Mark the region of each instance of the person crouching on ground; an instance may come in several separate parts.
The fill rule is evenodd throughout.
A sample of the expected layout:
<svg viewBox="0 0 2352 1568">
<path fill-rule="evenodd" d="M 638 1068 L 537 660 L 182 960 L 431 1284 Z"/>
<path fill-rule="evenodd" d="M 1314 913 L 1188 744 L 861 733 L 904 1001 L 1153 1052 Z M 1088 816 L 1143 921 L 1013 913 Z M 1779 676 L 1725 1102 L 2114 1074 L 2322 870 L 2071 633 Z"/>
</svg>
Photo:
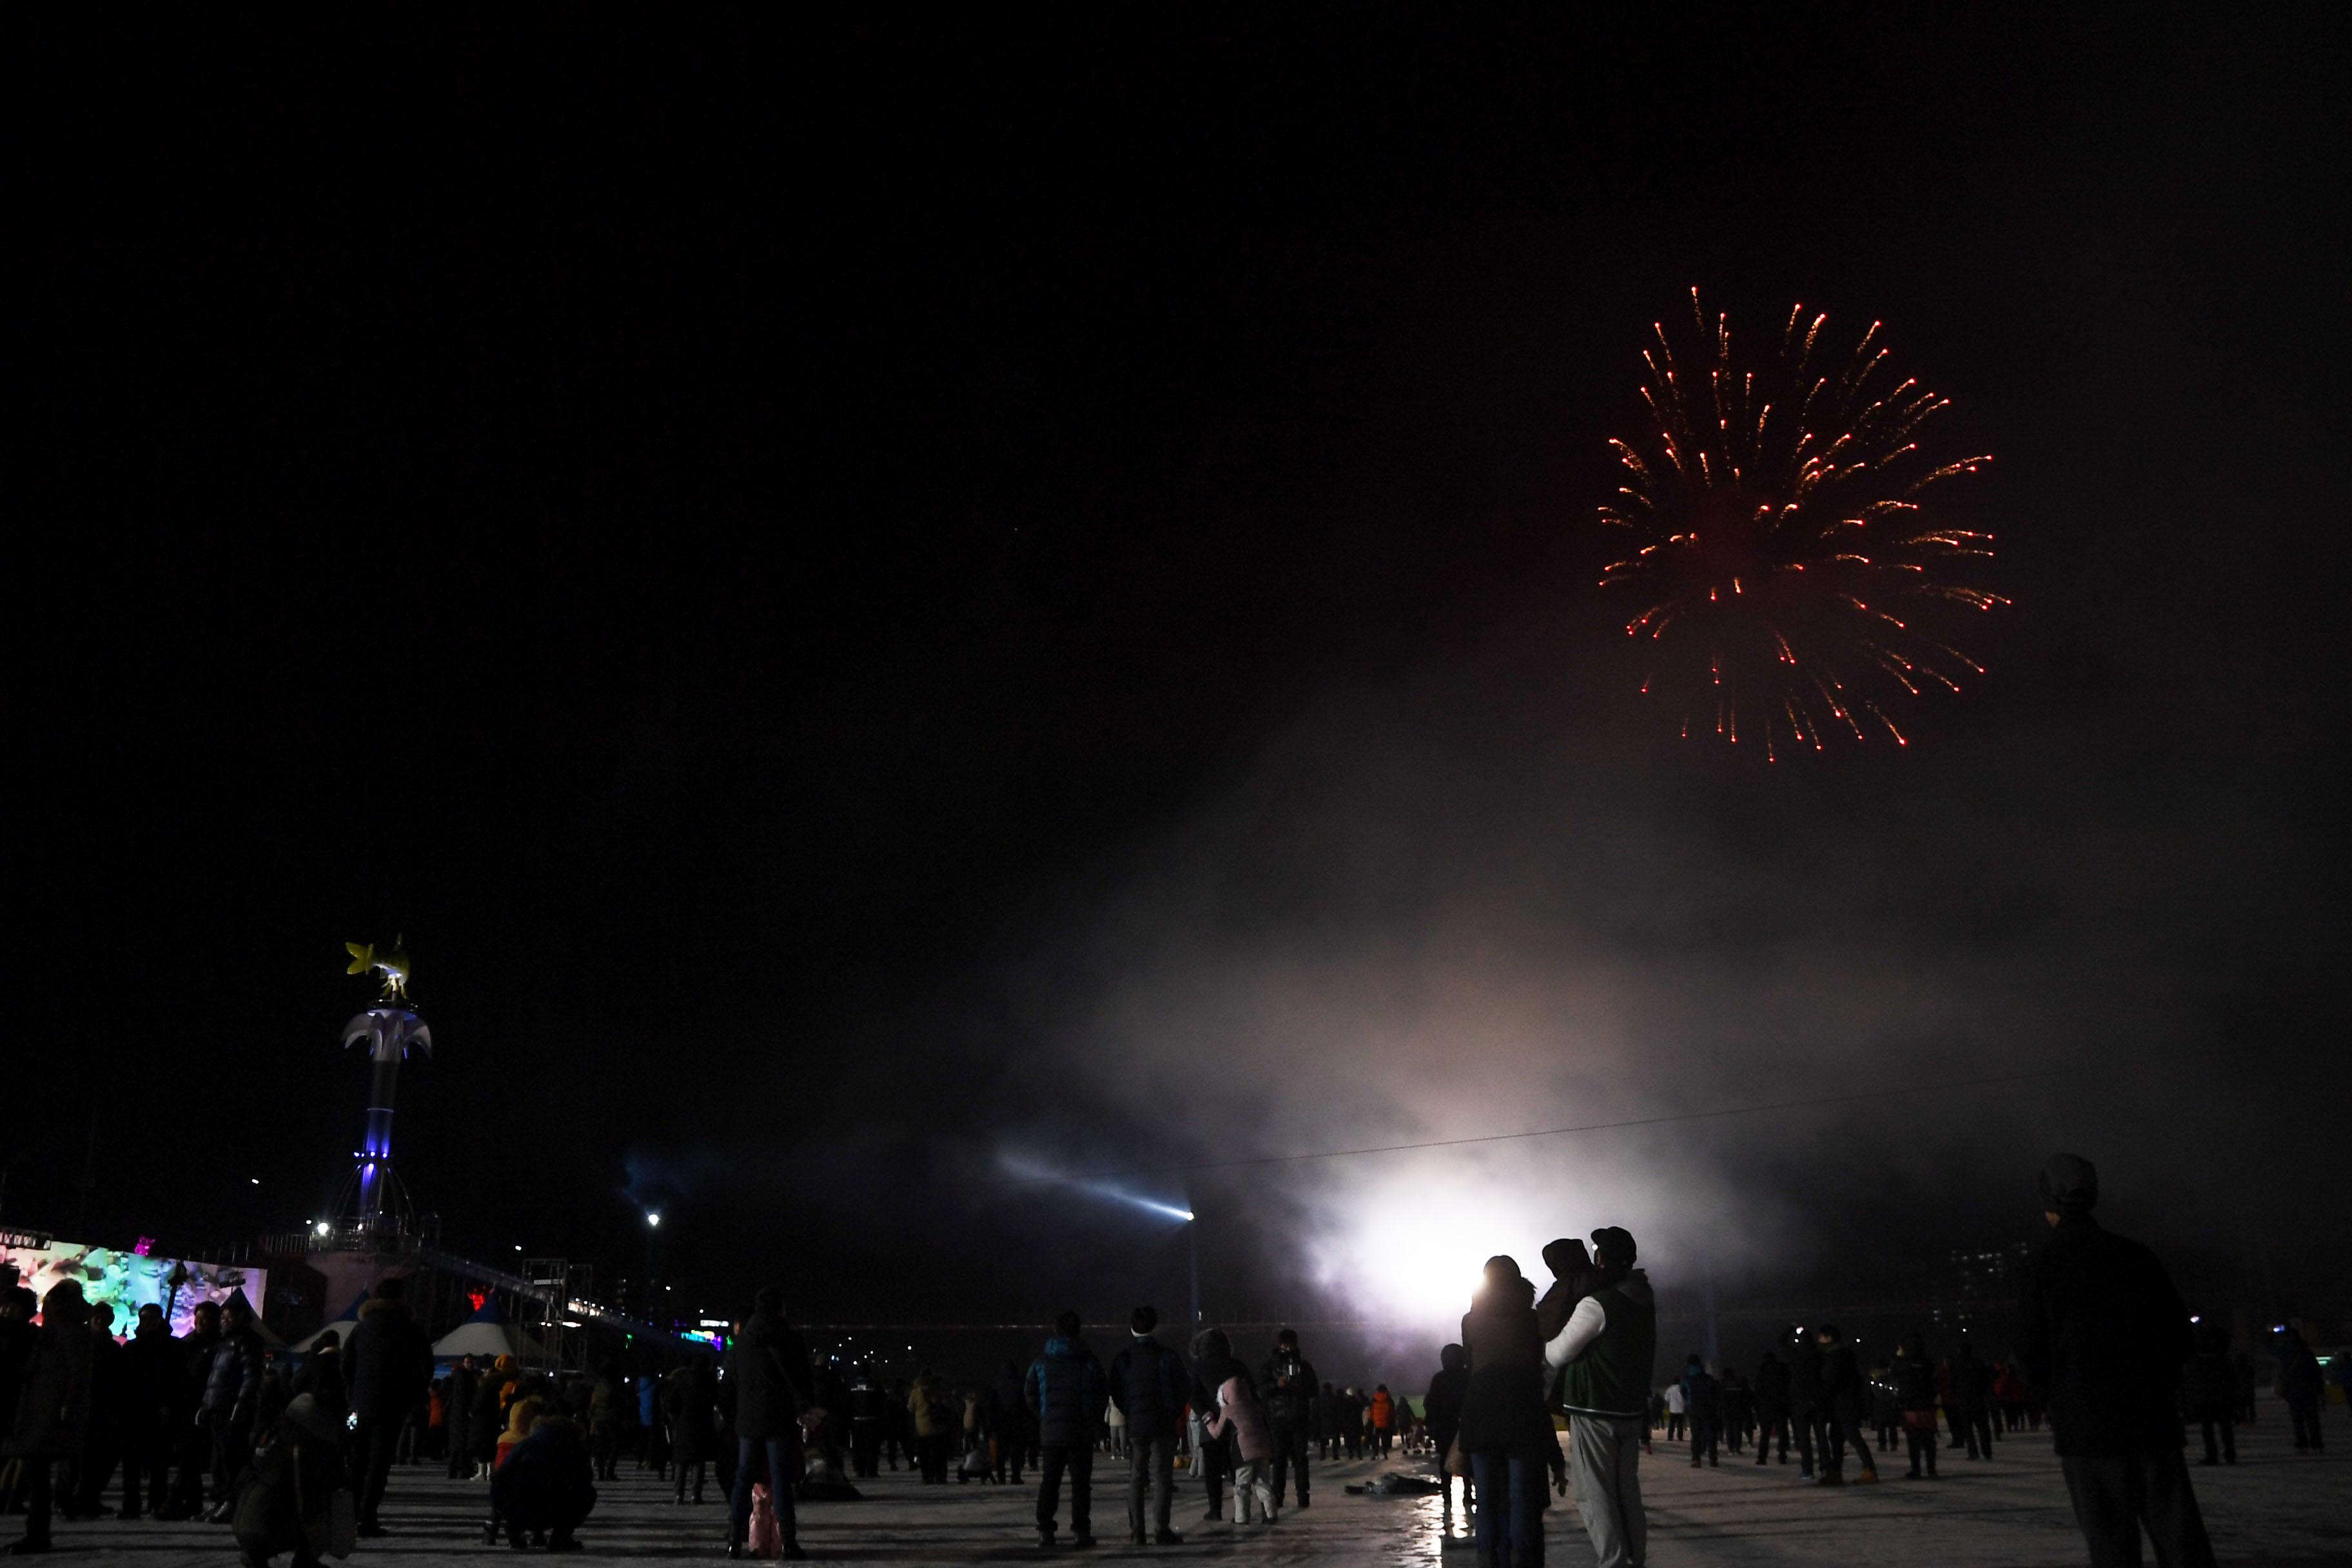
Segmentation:
<svg viewBox="0 0 2352 1568">
<path fill-rule="evenodd" d="M 550 1551 L 567 1552 L 583 1550 L 573 1532 L 593 1510 L 597 1497 L 588 1449 L 574 1421 L 563 1415 L 542 1415 L 534 1421 L 527 1436 L 497 1468 L 490 1480 L 492 1516 L 486 1538 L 493 1543 L 502 1531 L 509 1544 L 519 1549 L 526 1545 L 526 1531 L 532 1542 L 543 1541 Z"/>
</svg>

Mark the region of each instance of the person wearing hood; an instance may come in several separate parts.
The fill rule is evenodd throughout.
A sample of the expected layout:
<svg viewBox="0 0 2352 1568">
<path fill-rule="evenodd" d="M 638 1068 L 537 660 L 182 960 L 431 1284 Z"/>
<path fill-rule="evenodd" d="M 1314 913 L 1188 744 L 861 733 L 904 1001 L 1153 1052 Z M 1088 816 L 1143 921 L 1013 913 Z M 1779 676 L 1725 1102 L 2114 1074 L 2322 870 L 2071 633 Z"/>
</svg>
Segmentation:
<svg viewBox="0 0 2352 1568">
<path fill-rule="evenodd" d="M 2144 1527 L 2162 1564 L 2210 1568 L 2215 1560 L 2185 1463 L 2177 1394 L 2181 1369 L 2195 1350 L 2186 1309 L 2161 1262 L 2147 1247 L 2104 1230 L 2091 1215 L 2099 1195 L 2095 1168 L 2076 1155 L 2058 1154 L 2046 1163 L 2039 1180 L 2049 1240 L 2026 1264 L 2021 1274 L 2017 1352 L 2031 1386 L 2046 1394 L 2055 1452 L 2095 1564 L 2137 1563 Z"/>
<path fill-rule="evenodd" d="M 1772 1439 L 1778 1434 L 1780 1463 L 1788 1463 L 1790 1435 L 1790 1371 L 1771 1351 L 1766 1351 L 1752 1381 L 1752 1395 L 1757 1424 L 1758 1466 L 1769 1462 Z"/>
<path fill-rule="evenodd" d="M 993 1414 L 999 1437 L 995 1460 L 997 1483 L 1016 1486 L 1022 1484 L 1024 1456 L 1034 1445 L 1031 1422 L 1024 1393 L 1024 1371 L 1014 1359 L 1006 1359 L 992 1389 Z M 875 1473 L 870 1460 L 866 1474 Z"/>
<path fill-rule="evenodd" d="M 575 1422 L 566 1415 L 540 1415 L 527 1435 L 498 1468 L 490 1481 L 491 1517 L 485 1540 L 493 1543 L 501 1532 L 515 1549 L 543 1538 L 548 1551 L 563 1552 L 583 1550 L 573 1532 L 593 1509 L 597 1498 L 589 1450 Z"/>
<path fill-rule="evenodd" d="M 27 1512 L 25 1533 L 5 1554 L 27 1555 L 50 1552 L 53 1501 L 52 1467 L 81 1458 L 90 1422 L 92 1349 L 88 1310 L 80 1286 L 70 1280 L 53 1286 L 42 1301 L 41 1321 L 22 1372 L 13 1419 L 0 1446 L 0 1458 L 19 1461 Z"/>
<path fill-rule="evenodd" d="M 798 1560 L 805 1556 L 797 1543 L 794 1489 L 801 1466 L 800 1416 L 814 1393 L 813 1371 L 805 1345 L 783 1318 L 782 1291 L 766 1286 L 757 1292 L 753 1311 L 730 1352 L 729 1382 L 734 1391 L 736 1455 L 730 1498 L 728 1556 L 740 1557 L 748 1539 L 755 1482 L 766 1479 L 782 1537 L 784 1557 Z"/>
<path fill-rule="evenodd" d="M 1700 1352 L 1691 1352 L 1678 1384 L 1688 1421 L 1691 1468 L 1717 1466 L 1720 1429 L 1720 1384 L 1706 1370 Z"/>
<path fill-rule="evenodd" d="M 430 1341 L 410 1313 L 404 1301 L 405 1279 L 397 1275 L 380 1280 L 351 1333 L 346 1368 L 351 1411 L 356 1418 L 352 1436 L 359 1535 L 373 1538 L 387 1533 L 378 1516 L 402 1426 L 423 1402 L 431 1380 L 433 1358 Z"/>
<path fill-rule="evenodd" d="M 1535 1290 L 1513 1258 L 1498 1255 L 1486 1260 L 1483 1282 L 1461 1327 L 1470 1373 L 1457 1436 L 1469 1460 L 1477 1497 L 1477 1550 L 1482 1568 L 1531 1568 L 1541 1562 L 1544 1468 L 1558 1446 L 1545 1396 L 1545 1343 L 1538 1334 Z"/>
<path fill-rule="evenodd" d="M 1273 1493 L 1277 1508 L 1284 1502 L 1288 1484 L 1294 1473 L 1299 1508 L 1309 1506 L 1308 1444 L 1314 1420 L 1317 1375 L 1314 1366 L 1302 1355 L 1297 1331 L 1286 1327 L 1278 1332 L 1274 1352 L 1259 1371 L 1259 1391 L 1271 1425 L 1275 1449 L 1272 1476 Z"/>
<path fill-rule="evenodd" d="M 304 1366 L 294 1382 L 293 1394 L 297 1397 L 308 1393 L 334 1426 L 341 1430 L 350 1412 L 348 1394 L 342 1372 L 340 1336 L 332 1328 L 322 1331 L 310 1346 Z"/>
<path fill-rule="evenodd" d="M 1149 1490 L 1154 1543 L 1181 1545 L 1182 1537 L 1172 1528 L 1173 1459 L 1189 1394 L 1189 1373 L 1181 1356 L 1156 1339 L 1157 1311 L 1149 1305 L 1136 1308 L 1130 1317 L 1131 1341 L 1114 1359 L 1109 1369 L 1108 1387 L 1113 1407 L 1126 1413 L 1129 1447 L 1128 1511 L 1131 1544 L 1141 1545 L 1146 1542 L 1146 1497 Z"/>
<path fill-rule="evenodd" d="M 316 1568 L 319 1551 L 335 1546 L 329 1539 L 333 1495 L 347 1483 L 341 1422 L 313 1394 L 297 1394 L 264 1436 L 246 1473 L 230 1521 L 245 1568 L 266 1568 L 277 1552 L 289 1552 L 297 1568 Z"/>
<path fill-rule="evenodd" d="M 1570 1415 L 1571 1468 L 1578 1507 L 1595 1552 L 1598 1568 L 1636 1568 L 1645 1560 L 1646 1521 L 1636 1473 L 1647 1394 L 1654 1372 L 1656 1335 L 1655 1300 L 1645 1272 L 1635 1266 L 1638 1248 L 1629 1231 L 1612 1226 L 1592 1232 L 1595 1288 L 1577 1304 L 1562 1331 L 1544 1347 L 1547 1363 L 1566 1370 L 1562 1403 Z"/>
<path fill-rule="evenodd" d="M 1425 1422 L 1433 1445 L 1436 1467 L 1443 1484 L 1442 1517 L 1450 1520 L 1453 1509 L 1454 1477 L 1445 1465 L 1457 1436 L 1468 1383 L 1465 1349 L 1459 1343 L 1449 1343 L 1441 1349 L 1441 1368 L 1433 1374 L 1423 1402 Z"/>
<path fill-rule="evenodd" d="M 1041 1547 L 1054 1546 L 1064 1472 L 1070 1478 L 1072 1544 L 1080 1548 L 1091 1547 L 1091 1462 L 1108 1397 L 1107 1381 L 1100 1363 L 1080 1335 L 1081 1319 L 1076 1311 L 1064 1311 L 1056 1319 L 1055 1331 L 1028 1371 L 1024 1383 L 1024 1404 L 1036 1423 L 1042 1452 L 1041 1482 L 1034 1516 Z"/>
</svg>

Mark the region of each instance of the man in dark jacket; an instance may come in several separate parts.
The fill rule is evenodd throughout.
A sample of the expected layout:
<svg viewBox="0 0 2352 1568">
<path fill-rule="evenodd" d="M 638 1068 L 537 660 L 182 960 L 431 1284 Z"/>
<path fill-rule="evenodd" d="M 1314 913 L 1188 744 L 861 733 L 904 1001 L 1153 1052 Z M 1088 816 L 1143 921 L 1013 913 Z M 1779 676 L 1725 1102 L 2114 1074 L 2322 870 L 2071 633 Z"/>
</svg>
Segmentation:
<svg viewBox="0 0 2352 1568">
<path fill-rule="evenodd" d="M 449 1375 L 444 1394 L 445 1436 L 447 1447 L 446 1475 L 451 1479 L 468 1479 L 474 1474 L 470 1425 L 479 1381 L 474 1356 L 462 1356 Z"/>
<path fill-rule="evenodd" d="M 150 1302 L 141 1307 L 133 1337 L 124 1349 L 121 1450 L 124 1471 L 124 1519 L 136 1518 L 142 1511 L 143 1489 L 145 1507 L 159 1514 L 165 1510 L 172 1445 L 177 1430 L 167 1422 L 179 1401 L 183 1344 L 172 1336 L 160 1307 Z"/>
<path fill-rule="evenodd" d="M 782 1535 L 785 1557 L 798 1561 L 805 1555 L 797 1544 L 794 1495 L 800 1449 L 799 1415 L 814 1393 L 813 1370 L 804 1343 L 783 1320 L 782 1290 L 768 1286 L 756 1293 L 755 1307 L 730 1353 L 729 1384 L 734 1398 L 735 1468 L 731 1488 L 729 1556 L 740 1557 L 748 1536 L 754 1483 L 766 1479 Z"/>
<path fill-rule="evenodd" d="M 253 1325 L 253 1309 L 239 1290 L 222 1307 L 220 1338 L 211 1350 L 198 1416 L 209 1438 L 213 1509 L 206 1517 L 211 1522 L 229 1523 L 233 1511 L 236 1483 L 249 1456 L 261 1393 L 265 1361 L 264 1346 Z"/>
<path fill-rule="evenodd" d="M 1297 1331 L 1286 1328 L 1277 1334 L 1275 1352 L 1261 1367 L 1256 1385 L 1270 1422 L 1275 1447 L 1272 1483 L 1276 1508 L 1284 1503 L 1289 1471 L 1295 1467 L 1298 1508 L 1309 1506 L 1308 1443 L 1317 1384 L 1316 1369 L 1301 1355 Z"/>
<path fill-rule="evenodd" d="M 2236 1464 L 2231 1370 L 2230 1365 L 2228 1334 L 2219 1324 L 2209 1322 L 2200 1323 L 2193 1337 L 2196 1349 L 2185 1377 L 2184 1393 L 2189 1419 L 2200 1425 L 2204 1454 L 2200 1463 L 2208 1466 L 2222 1463 Z M 2217 1453 L 2217 1426 L 2220 1447 Z"/>
<path fill-rule="evenodd" d="M 1758 1466 L 1769 1463 L 1774 1434 L 1778 1433 L 1780 1462 L 1788 1463 L 1790 1434 L 1790 1370 L 1772 1352 L 1767 1351 L 1753 1379 L 1753 1403 L 1757 1424 Z"/>
<path fill-rule="evenodd" d="M 1465 1348 L 1457 1342 L 1441 1348 L 1441 1369 L 1433 1375 L 1424 1399 L 1424 1419 L 1435 1450 L 1436 1464 L 1443 1485 L 1442 1516 L 1449 1520 L 1453 1510 L 1453 1476 L 1445 1468 L 1446 1458 L 1458 1435 L 1462 1407 L 1467 1392 L 1469 1376 Z"/>
<path fill-rule="evenodd" d="M 1189 1374 L 1181 1356 L 1156 1340 L 1157 1310 L 1148 1305 L 1136 1308 L 1130 1318 L 1131 1342 L 1112 1361 L 1108 1377 L 1109 1398 L 1126 1417 L 1129 1447 L 1129 1520 L 1132 1544 L 1145 1544 L 1145 1493 L 1150 1487 L 1155 1544 L 1181 1544 L 1181 1537 L 1171 1526 L 1174 1454 L 1189 1394 Z"/>
<path fill-rule="evenodd" d="M 1107 1399 L 1106 1381 L 1100 1363 L 1080 1336 L 1081 1319 L 1071 1310 L 1057 1317 L 1055 1333 L 1027 1373 L 1024 1399 L 1037 1424 L 1042 1452 L 1042 1479 L 1036 1511 L 1040 1545 L 1054 1546 L 1063 1472 L 1070 1476 L 1073 1546 L 1090 1547 L 1090 1484 L 1093 1450 Z"/>
<path fill-rule="evenodd" d="M 2051 1237 L 2025 1268 L 2021 1294 L 2018 1353 L 2032 1386 L 2046 1394 L 2056 1452 L 2095 1568 L 2140 1561 L 2139 1530 L 2152 1536 L 2159 1563 L 2186 1568 L 2211 1568 L 2214 1559 L 2182 1457 L 2184 1436 L 2177 1404 L 2179 1372 L 2193 1352 L 2188 1314 L 2162 1264 L 2147 1247 L 2105 1232 L 2091 1215 L 2098 1196 L 2095 1170 L 2079 1156 L 2053 1155 L 2041 1173 L 2041 1193 Z"/>
<path fill-rule="evenodd" d="M 378 1515 L 401 1427 L 425 1397 L 432 1377 L 431 1342 L 408 1311 L 404 1300 L 405 1280 L 396 1276 L 380 1281 L 350 1335 L 345 1371 L 351 1412 L 356 1417 L 352 1444 L 359 1535 L 371 1538 L 385 1533 Z"/>
<path fill-rule="evenodd" d="M 2325 1382 L 2316 1357 L 2303 1337 L 2299 1320 L 2277 1326 L 2273 1335 L 2273 1347 L 2279 1367 L 2277 1388 L 2289 1411 L 2295 1452 L 2324 1452 L 2324 1434 L 2320 1418 L 2325 1401 Z"/>
<path fill-rule="evenodd" d="M 26 1501 L 26 1521 L 23 1539 L 5 1549 L 9 1554 L 43 1554 L 51 1551 L 52 1467 L 59 1463 L 70 1465 L 80 1458 L 89 1421 L 92 1335 L 81 1288 L 69 1279 L 53 1287 L 42 1301 L 42 1323 L 20 1374 L 19 1392 L 12 1420 L 0 1428 L 0 1461 L 16 1460 Z"/>
<path fill-rule="evenodd" d="M 1969 1342 L 1963 1338 L 1952 1361 L 1952 1378 L 1954 1397 L 1969 1459 L 1992 1459 L 1993 1431 L 1991 1420 L 1991 1398 L 1992 1369 L 1977 1357 Z"/>
<path fill-rule="evenodd" d="M 1695 1351 L 1688 1357 L 1680 1381 L 1689 1424 L 1691 1468 L 1717 1465 L 1721 1417 L 1720 1387 L 1717 1379 L 1706 1370 L 1704 1359 Z"/>
<path fill-rule="evenodd" d="M 999 1484 L 1020 1486 L 1025 1457 L 1034 1447 L 1032 1426 L 1024 1393 L 1024 1371 L 1014 1360 L 1006 1359 L 992 1392 L 992 1402 L 997 1434 L 996 1479 Z"/>
<path fill-rule="evenodd" d="M 1576 1500 L 1601 1568 L 1624 1568 L 1645 1562 L 1646 1518 L 1639 1489 L 1637 1466 L 1654 1361 L 1656 1321 L 1654 1296 L 1644 1271 L 1633 1267 L 1637 1255 L 1634 1238 L 1622 1227 L 1604 1227 L 1592 1233 L 1597 1285 L 1573 1310 L 1567 1327 L 1544 1351 L 1549 1363 L 1569 1369 L 1562 1394 L 1570 1415 Z"/>
<path fill-rule="evenodd" d="M 157 1510 L 157 1517 L 169 1520 L 192 1518 L 205 1510 L 205 1477 L 209 1465 L 211 1443 L 203 1411 L 212 1361 L 221 1337 L 219 1308 L 214 1302 L 202 1302 L 192 1310 L 192 1332 L 180 1342 L 175 1389 L 169 1402 L 170 1443 L 177 1468 L 168 1502 Z"/>
</svg>

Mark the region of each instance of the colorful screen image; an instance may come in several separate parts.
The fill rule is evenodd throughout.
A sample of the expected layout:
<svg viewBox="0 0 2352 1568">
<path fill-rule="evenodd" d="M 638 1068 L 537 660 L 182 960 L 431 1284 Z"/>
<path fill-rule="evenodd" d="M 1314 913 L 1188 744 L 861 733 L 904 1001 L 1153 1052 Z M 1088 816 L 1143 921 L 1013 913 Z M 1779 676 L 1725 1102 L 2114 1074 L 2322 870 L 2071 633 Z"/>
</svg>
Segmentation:
<svg viewBox="0 0 2352 1568">
<path fill-rule="evenodd" d="M 204 1301 L 225 1302 L 240 1289 L 258 1313 L 266 1299 L 267 1270 L 238 1264 L 214 1264 L 145 1256 L 128 1250 L 56 1243 L 43 1248 L 0 1247 L 0 1261 L 16 1266 L 20 1283 L 43 1298 L 54 1285 L 71 1280 L 79 1284 L 87 1300 L 113 1306 L 118 1338 L 132 1331 L 138 1309 L 150 1302 L 165 1307 L 173 1335 L 184 1335 L 192 1331 L 194 1309 Z"/>
</svg>

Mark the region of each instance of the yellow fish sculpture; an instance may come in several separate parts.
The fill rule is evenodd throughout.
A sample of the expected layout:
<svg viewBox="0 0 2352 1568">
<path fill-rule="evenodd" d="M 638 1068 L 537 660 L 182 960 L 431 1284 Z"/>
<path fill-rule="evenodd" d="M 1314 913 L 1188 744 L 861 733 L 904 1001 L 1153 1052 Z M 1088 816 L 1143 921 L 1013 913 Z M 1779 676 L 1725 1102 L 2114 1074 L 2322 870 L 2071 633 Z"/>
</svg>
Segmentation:
<svg viewBox="0 0 2352 1568">
<path fill-rule="evenodd" d="M 411 959 L 404 950 L 404 939 L 398 937 L 388 950 L 379 952 L 373 943 L 345 942 L 345 947 L 352 960 L 345 973 L 354 975 L 374 971 L 383 974 L 385 1000 L 404 1000 L 412 968 Z"/>
</svg>

